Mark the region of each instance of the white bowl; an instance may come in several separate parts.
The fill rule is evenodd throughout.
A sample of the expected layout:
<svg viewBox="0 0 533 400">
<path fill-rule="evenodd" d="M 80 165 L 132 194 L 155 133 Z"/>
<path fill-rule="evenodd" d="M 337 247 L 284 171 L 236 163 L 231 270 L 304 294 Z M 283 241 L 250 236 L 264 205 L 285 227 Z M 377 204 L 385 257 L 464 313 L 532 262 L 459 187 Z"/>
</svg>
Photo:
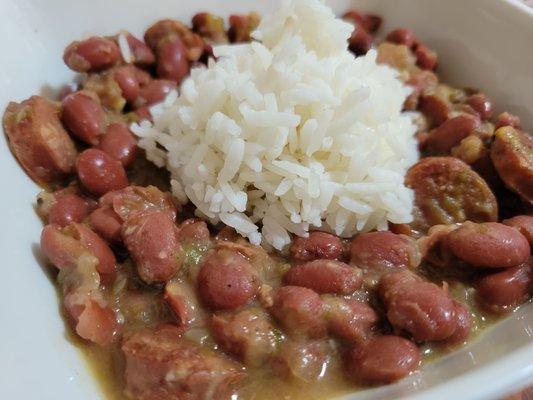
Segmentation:
<svg viewBox="0 0 533 400">
<path fill-rule="evenodd" d="M 104 397 L 77 349 L 66 339 L 64 323 L 59 316 L 56 292 L 40 261 L 38 246 L 41 224 L 31 207 L 39 188 L 27 178 L 9 152 L 4 135 L 0 136 L 0 167 L 3 189 L 0 199 L 0 254 L 2 258 L 3 283 L 0 292 L 0 399 L 96 399 Z M 508 110 L 520 115 L 525 126 L 533 130 L 533 12 L 517 1 L 487 0 L 372 0 L 364 1 L 332 0 L 331 4 L 339 13 L 351 6 L 378 13 L 385 18 L 384 30 L 402 26 L 410 27 L 441 56 L 440 69 L 445 79 L 452 83 L 482 88 L 496 101 L 498 110 Z M 61 61 L 62 50 L 68 42 L 92 33 L 113 34 L 123 27 L 139 35 L 152 22 L 158 18 L 171 17 L 187 20 L 197 11 L 208 10 L 222 14 L 252 10 L 263 12 L 273 8 L 277 2 L 273 0 L 198 0 L 194 2 L 178 2 L 174 0 L 69 0 L 0 0 L 0 106 L 2 112 L 9 100 L 19 101 L 36 93 L 49 93 L 74 77 Z M 468 347 L 425 367 L 422 372 L 395 385 L 356 393 L 347 397 L 353 399 L 415 398 L 420 399 L 490 399 L 533 383 L 533 305 L 529 304 L 487 332 Z"/>
</svg>

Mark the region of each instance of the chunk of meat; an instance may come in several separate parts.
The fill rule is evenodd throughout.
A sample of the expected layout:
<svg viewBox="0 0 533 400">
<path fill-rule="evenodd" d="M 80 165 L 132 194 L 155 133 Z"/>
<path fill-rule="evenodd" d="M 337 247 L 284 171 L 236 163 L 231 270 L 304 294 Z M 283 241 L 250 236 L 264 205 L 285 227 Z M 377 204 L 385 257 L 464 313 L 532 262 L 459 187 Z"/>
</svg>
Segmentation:
<svg viewBox="0 0 533 400">
<path fill-rule="evenodd" d="M 167 19 L 155 22 L 145 33 L 144 38 L 149 47 L 153 49 L 157 53 L 162 42 L 172 40 L 177 37 L 185 45 L 187 59 L 192 62 L 199 60 L 204 51 L 205 45 L 202 38 L 191 30 L 184 24 L 178 21 Z"/>
<path fill-rule="evenodd" d="M 138 273 L 142 280 L 148 284 L 152 284 L 165 282 L 171 279 L 180 268 L 182 264 L 178 256 L 180 246 L 177 237 L 177 229 L 173 221 L 168 214 L 160 211 L 148 211 L 137 214 L 125 221 L 122 230 L 122 237 L 125 245 L 129 251 L 136 265 Z"/>
<path fill-rule="evenodd" d="M 379 321 L 379 317 L 375 310 L 366 303 L 353 299 L 346 299 L 339 297 L 325 297 L 324 301 L 326 305 L 326 312 L 325 317 L 328 324 L 328 329 L 330 333 L 349 342 L 361 342 L 365 340 L 370 336 L 372 329 Z"/>
<path fill-rule="evenodd" d="M 216 342 L 221 346 L 223 350 L 235 356 L 246 365 L 258 367 L 264 363 L 270 355 L 276 352 L 283 338 L 282 334 L 273 325 L 270 320 L 268 315 L 263 310 L 256 308 L 251 308 L 232 314 L 227 313 L 213 315 L 211 323 L 211 328 Z"/>
<path fill-rule="evenodd" d="M 516 216 L 509 219 L 503 221 L 502 223 L 506 225 L 511 226 L 517 229 L 523 234 L 532 246 L 533 242 L 533 216 L 525 215 L 519 215 L 521 216 Z"/>
<path fill-rule="evenodd" d="M 281 345 L 278 352 L 270 358 L 270 364 L 275 374 L 285 379 L 300 382 L 314 382 L 319 380 L 324 377 L 330 362 L 330 349 L 326 340 L 309 340 L 305 341 L 299 340 L 286 340 Z"/>
<path fill-rule="evenodd" d="M 301 337 L 320 338 L 326 335 L 327 325 L 324 316 L 325 309 L 324 303 L 318 294 L 310 289 L 294 286 L 284 286 L 274 290 L 272 294 L 273 305 L 269 308 L 271 313 L 281 325 L 285 332 L 294 337 Z"/>
<path fill-rule="evenodd" d="M 476 296 L 479 302 L 487 308 L 497 312 L 502 312 L 510 309 L 524 302 L 530 297 L 533 292 L 533 283 L 532 262 L 530 259 L 529 262 L 519 266 L 496 272 L 483 275 L 476 280 L 473 285 L 476 289 Z"/>
<path fill-rule="evenodd" d="M 293 241 L 290 247 L 290 251 L 293 261 L 298 262 L 302 262 L 311 261 L 317 259 L 329 259 L 333 260 L 341 257 L 343 253 L 343 246 L 339 237 L 329 233 L 314 231 L 316 232 L 310 232 L 308 238 L 296 237 Z"/>
<path fill-rule="evenodd" d="M 425 233 L 432 225 L 447 225 L 468 220 L 476 222 L 485 222 L 496 221 L 498 216 L 498 207 L 496 199 L 485 181 L 464 162 L 452 157 L 428 157 L 422 159 L 408 171 L 405 180 L 406 185 L 415 191 L 415 206 L 413 228 Z"/>
<path fill-rule="evenodd" d="M 102 346 L 108 345 L 117 339 L 120 327 L 116 319 L 116 316 L 113 310 L 108 307 L 104 307 L 94 300 L 88 300 L 85 306 L 78 318 L 75 330 L 78 335 L 84 339 L 88 340 Z"/>
<path fill-rule="evenodd" d="M 192 19 L 193 30 L 205 39 L 208 39 L 208 43 L 213 44 L 219 44 L 226 43 L 228 40 L 225 29 L 224 22 L 224 18 L 218 16 L 211 13 L 202 12 L 195 15 Z"/>
<path fill-rule="evenodd" d="M 34 96 L 20 103 L 11 102 L 6 109 L 3 119 L 3 124 L 10 148 L 12 152 L 28 175 L 37 183 L 44 186 L 54 184 L 66 177 L 73 172 L 77 153 L 76 147 L 61 123 L 59 117 L 59 109 L 54 103 L 40 96 Z"/>
<path fill-rule="evenodd" d="M 495 134 L 495 139 L 491 148 L 491 158 L 496 169 L 499 175 L 509 189 L 515 192 L 529 205 L 533 205 L 533 136 L 525 132 L 507 126 L 497 130 Z"/>
<path fill-rule="evenodd" d="M 109 206 L 105 205 L 98 208 L 90 214 L 89 221 L 93 229 L 106 240 L 109 242 L 120 242 L 122 239 L 121 233 L 122 227 L 122 221 L 118 215 Z"/>
<path fill-rule="evenodd" d="M 385 307 L 388 320 L 396 328 L 409 332 L 415 340 L 441 340 L 449 338 L 455 331 L 457 327 L 457 320 L 455 316 L 455 306 L 453 300 L 447 291 L 432 283 L 415 280 L 399 280 L 394 283 L 390 280 L 382 280 L 379 285 L 378 290 L 381 299 Z M 403 274 L 401 272 L 392 274 Z"/>
<path fill-rule="evenodd" d="M 459 228 L 448 235 L 447 242 L 450 249 L 455 256 L 473 266 L 483 268 L 507 268 L 519 265 L 527 261 L 530 255 L 530 247 L 526 238 L 517 230 L 509 226 L 498 223 L 486 223 L 478 224 L 466 222 Z"/>
<path fill-rule="evenodd" d="M 232 250 L 218 249 L 211 253 L 203 263 L 199 272 L 197 280 L 199 294 L 204 303 L 213 310 L 221 310 L 234 309 L 248 304 L 255 296 L 259 288 L 259 279 L 250 262 L 240 253 Z"/>
<path fill-rule="evenodd" d="M 179 321 L 179 325 L 185 327 L 194 327 L 205 326 L 206 322 L 206 315 L 199 302 L 193 286 L 189 282 L 169 281 L 165 286 L 164 298 L 174 312 Z"/>
<path fill-rule="evenodd" d="M 72 42 L 64 51 L 63 60 L 68 67 L 74 71 L 79 72 L 97 72 L 109 68 L 118 62 L 120 58 L 120 51 L 117 45 L 112 41 L 106 38 L 94 36 L 85 40 Z"/>
<path fill-rule="evenodd" d="M 417 369 L 420 363 L 420 352 L 416 345 L 410 341 L 401 337 L 392 335 L 375 336 L 364 343 L 356 345 L 346 353 L 345 371 L 346 375 L 349 379 L 358 383 L 369 384 L 385 384 L 394 382 L 408 375 Z"/>
<path fill-rule="evenodd" d="M 180 400 L 211 399 L 229 400 L 235 390 L 246 375 L 237 365 L 226 359 L 212 353 L 204 351 L 196 344 L 187 340 L 182 337 L 182 329 L 166 325 L 153 329 L 147 329 L 139 331 L 124 341 L 121 348 L 125 358 L 125 391 L 128 396 L 134 399 L 145 400 L 153 399 Z"/>
<path fill-rule="evenodd" d="M 331 260 L 315 260 L 291 268 L 284 276 L 284 282 L 289 285 L 305 287 L 316 291 L 317 293 L 350 294 L 361 287 L 362 283 L 362 275 L 361 270 L 339 261 Z"/>
<path fill-rule="evenodd" d="M 411 71 L 415 69 L 416 59 L 410 50 L 406 45 L 383 42 L 377 48 L 377 62 L 380 64 L 385 64 L 400 71 Z"/>
<path fill-rule="evenodd" d="M 511 127 L 520 130 L 521 128 L 521 121 L 519 117 L 515 115 L 511 114 L 507 112 L 502 112 L 504 113 L 499 114 L 496 121 L 495 128 L 498 129 L 502 127 Z"/>
</svg>

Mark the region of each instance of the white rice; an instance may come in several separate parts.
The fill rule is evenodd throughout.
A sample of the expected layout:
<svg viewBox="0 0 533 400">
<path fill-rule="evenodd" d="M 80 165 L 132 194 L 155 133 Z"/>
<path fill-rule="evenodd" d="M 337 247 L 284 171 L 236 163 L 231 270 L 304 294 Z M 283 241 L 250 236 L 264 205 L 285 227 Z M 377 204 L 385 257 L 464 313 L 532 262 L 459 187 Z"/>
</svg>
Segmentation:
<svg viewBox="0 0 533 400">
<path fill-rule="evenodd" d="M 195 68 L 181 86 L 181 94 L 171 93 L 163 103 L 152 107 L 154 126 L 146 121 L 132 127 L 151 161 L 171 172 L 173 193 L 181 203 L 191 201 L 197 208 L 197 214 L 215 223 L 221 222 L 232 227 L 255 244 L 261 243 L 281 249 L 291 241 L 289 233 L 304 236 L 313 228 L 330 231 L 345 238 L 362 231 L 387 229 L 388 222 L 407 223 L 412 219 L 413 194 L 403 184 L 405 171 L 419 159 L 412 116 L 401 112 L 403 103 L 410 90 L 400 82 L 394 69 L 376 64 L 376 53 L 373 49 L 365 56 L 355 58 L 347 49 L 347 41 L 353 27 L 340 20 L 319 0 L 282 0 L 278 12 L 264 19 L 254 35 L 255 43 L 223 46 L 214 49 L 219 61 L 211 61 L 207 67 Z"/>
</svg>

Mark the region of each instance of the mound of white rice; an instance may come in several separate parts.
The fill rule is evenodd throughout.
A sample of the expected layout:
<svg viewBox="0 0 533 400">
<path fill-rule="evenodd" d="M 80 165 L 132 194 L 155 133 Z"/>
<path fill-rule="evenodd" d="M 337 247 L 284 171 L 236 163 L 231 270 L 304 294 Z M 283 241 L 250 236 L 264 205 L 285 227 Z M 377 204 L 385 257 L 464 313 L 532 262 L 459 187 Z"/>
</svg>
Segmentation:
<svg viewBox="0 0 533 400">
<path fill-rule="evenodd" d="M 332 11 L 319 0 L 282 0 L 279 11 L 264 19 L 254 36 L 257 41 L 250 44 L 221 46 L 215 49 L 218 62 L 211 61 L 207 67 L 193 69 L 180 88 L 180 94 L 171 93 L 164 102 L 152 108 L 154 125 L 145 122 L 132 127 L 149 159 L 157 165 L 166 167 L 171 173 L 173 194 L 183 203 L 189 200 L 197 207 L 197 214 L 216 223 L 220 221 L 232 227 L 255 244 L 263 243 L 281 249 L 290 242 L 290 233 L 306 237 L 310 228 L 330 231 L 345 238 L 362 231 L 387 229 L 387 222 L 406 223 L 411 221 L 413 194 L 403 184 L 405 171 L 418 159 L 417 146 L 413 136 L 416 129 L 409 114 L 401 112 L 403 103 L 410 90 L 401 83 L 393 69 L 376 64 L 376 51 L 370 51 L 366 56 L 355 58 L 347 49 L 347 41 L 353 28 L 333 15 Z"/>
</svg>

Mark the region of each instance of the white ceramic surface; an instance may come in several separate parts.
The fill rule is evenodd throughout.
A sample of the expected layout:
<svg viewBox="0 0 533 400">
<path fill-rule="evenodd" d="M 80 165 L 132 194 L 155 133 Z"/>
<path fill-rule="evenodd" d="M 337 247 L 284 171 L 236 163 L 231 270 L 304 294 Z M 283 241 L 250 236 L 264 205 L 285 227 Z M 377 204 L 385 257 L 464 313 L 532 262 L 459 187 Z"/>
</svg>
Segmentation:
<svg viewBox="0 0 533 400">
<path fill-rule="evenodd" d="M 2 285 L 0 293 L 0 398 L 29 400 L 98 399 L 103 397 L 78 352 L 65 338 L 65 327 L 59 315 L 55 289 L 39 262 L 38 243 L 41 225 L 31 208 L 38 189 L 23 173 L 7 149 L 5 137 L 0 135 L 0 174 L 3 191 L 0 200 L 0 253 L 2 257 Z M 330 0 L 331 5 L 339 12 L 353 6 L 380 13 L 386 20 L 385 29 L 407 25 L 440 54 L 442 75 L 453 83 L 480 87 L 496 100 L 497 108 L 519 113 L 526 127 L 533 130 L 533 13 L 525 6 L 512 0 Z M 209 10 L 223 14 L 253 10 L 263 12 L 275 6 L 275 0 L 199 0 L 192 2 L 173 0 L 0 0 L 0 109 L 4 109 L 9 100 L 20 100 L 40 92 L 49 93 L 74 76 L 61 63 L 62 50 L 69 41 L 91 33 L 112 34 L 122 27 L 140 34 L 152 21 L 162 17 L 190 18 L 197 10 Z M 530 304 L 491 330 L 469 347 L 428 366 L 419 374 L 396 385 L 362 392 L 349 396 L 351 400 L 396 398 L 431 399 L 492 399 L 504 393 L 533 383 L 533 305 Z"/>
</svg>

